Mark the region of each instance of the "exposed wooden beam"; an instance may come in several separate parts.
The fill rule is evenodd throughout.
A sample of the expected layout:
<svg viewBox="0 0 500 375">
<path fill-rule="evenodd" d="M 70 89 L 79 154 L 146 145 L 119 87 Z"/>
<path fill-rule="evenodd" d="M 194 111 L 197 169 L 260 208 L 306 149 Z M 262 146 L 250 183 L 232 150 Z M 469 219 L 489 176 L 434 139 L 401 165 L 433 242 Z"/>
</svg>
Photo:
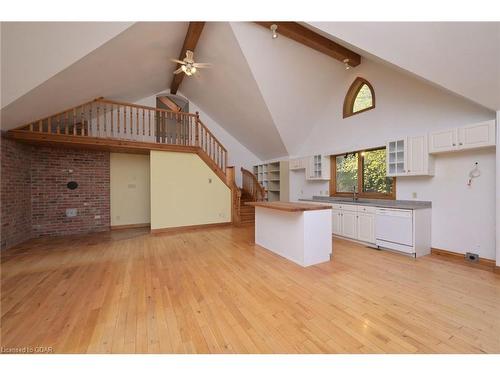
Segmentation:
<svg viewBox="0 0 500 375">
<path fill-rule="evenodd" d="M 164 96 L 159 96 L 161 97 L 157 97 L 158 102 L 159 101 L 163 104 L 169 109 L 175 112 L 179 112 L 181 111 L 181 107 L 178 106 L 174 101 L 169 98 Z"/>
<path fill-rule="evenodd" d="M 205 22 L 190 22 L 184 42 L 179 56 L 179 60 L 183 60 L 185 57 L 187 49 L 188 50 L 194 51 L 204 26 Z M 174 76 L 170 85 L 170 91 L 172 94 L 176 94 L 183 79 L 185 74 L 182 73 L 174 75 Z M 180 64 L 177 64 L 176 69 L 180 68 Z"/>
<path fill-rule="evenodd" d="M 342 62 L 346 59 L 349 60 L 348 64 L 352 67 L 359 65 L 361 62 L 361 56 L 345 47 L 309 29 L 295 22 L 254 22 L 269 29 L 272 24 L 276 24 L 278 26 L 277 33 L 281 36 L 287 37 L 306 46 L 316 50 L 336 59 Z"/>
</svg>

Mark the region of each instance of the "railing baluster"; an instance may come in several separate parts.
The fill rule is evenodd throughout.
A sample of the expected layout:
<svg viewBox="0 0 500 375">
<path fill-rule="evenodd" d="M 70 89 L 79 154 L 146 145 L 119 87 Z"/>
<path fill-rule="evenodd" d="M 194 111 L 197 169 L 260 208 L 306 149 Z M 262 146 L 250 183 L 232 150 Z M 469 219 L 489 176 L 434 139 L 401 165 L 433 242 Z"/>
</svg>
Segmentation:
<svg viewBox="0 0 500 375">
<path fill-rule="evenodd" d="M 151 137 L 151 110 L 148 110 L 148 136 Z"/>
<path fill-rule="evenodd" d="M 131 139 L 133 139 L 134 132 L 133 129 L 133 111 L 131 106 L 130 108 L 130 131 Z"/>
<path fill-rule="evenodd" d="M 136 135 L 140 135 L 139 118 L 139 110 L 140 109 L 136 108 Z"/>
<path fill-rule="evenodd" d="M 99 137 L 100 137 L 100 117 L 99 119 L 100 113 L 100 108 L 98 102 L 96 105 L 96 136 Z"/>
</svg>

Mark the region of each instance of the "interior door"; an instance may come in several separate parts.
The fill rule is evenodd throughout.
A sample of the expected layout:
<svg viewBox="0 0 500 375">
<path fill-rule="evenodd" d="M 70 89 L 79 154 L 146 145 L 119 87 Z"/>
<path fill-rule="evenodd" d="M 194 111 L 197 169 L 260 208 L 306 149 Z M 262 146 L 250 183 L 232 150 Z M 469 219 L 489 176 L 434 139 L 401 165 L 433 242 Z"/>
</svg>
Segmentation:
<svg viewBox="0 0 500 375">
<path fill-rule="evenodd" d="M 343 236 L 356 239 L 357 237 L 357 212 L 343 211 L 341 216 L 342 218 L 342 234 Z"/>
<path fill-rule="evenodd" d="M 342 211 L 340 210 L 332 209 L 332 233 L 336 235 L 342 235 Z"/>
</svg>

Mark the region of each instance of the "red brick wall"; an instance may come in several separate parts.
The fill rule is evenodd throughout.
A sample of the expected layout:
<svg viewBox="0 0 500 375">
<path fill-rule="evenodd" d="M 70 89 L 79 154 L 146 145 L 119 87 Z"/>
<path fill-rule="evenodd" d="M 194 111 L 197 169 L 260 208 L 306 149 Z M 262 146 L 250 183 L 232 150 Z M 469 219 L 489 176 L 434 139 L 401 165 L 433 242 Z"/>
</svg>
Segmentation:
<svg viewBox="0 0 500 375">
<path fill-rule="evenodd" d="M 31 155 L 31 190 L 32 212 L 32 232 L 35 237 L 48 235 L 54 236 L 84 233 L 109 230 L 110 224 L 110 159 L 109 152 L 43 147 L 33 147 Z M 67 208 L 77 208 L 77 217 L 66 217 Z M 78 182 L 78 188 L 74 190 L 68 189 L 66 184 L 71 181 Z"/>
<path fill-rule="evenodd" d="M 1 167 L 0 174 L 1 184 L 1 212 L 0 216 L 1 220 L 1 248 L 4 249 L 24 241 L 31 237 L 31 198 L 30 179 L 31 147 L 1 137 L 0 145 L 1 151 Z"/>
</svg>

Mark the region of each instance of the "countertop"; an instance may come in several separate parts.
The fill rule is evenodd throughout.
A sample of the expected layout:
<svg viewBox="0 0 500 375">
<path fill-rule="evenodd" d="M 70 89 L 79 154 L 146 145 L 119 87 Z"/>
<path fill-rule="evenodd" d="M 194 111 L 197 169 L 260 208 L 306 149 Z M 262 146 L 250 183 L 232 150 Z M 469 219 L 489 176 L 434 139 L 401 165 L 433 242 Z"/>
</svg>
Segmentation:
<svg viewBox="0 0 500 375">
<path fill-rule="evenodd" d="M 385 208 L 409 209 L 413 210 L 418 209 L 424 209 L 432 207 L 432 202 L 428 201 L 399 200 L 366 199 L 361 199 L 354 201 L 344 198 L 329 197 L 321 196 L 314 196 L 309 199 L 299 199 L 299 201 L 303 201 L 319 203 L 330 203 L 350 205 L 354 205 L 371 206 Z"/>
<path fill-rule="evenodd" d="M 331 206 L 327 205 L 315 204 L 304 203 L 292 202 L 285 202 L 278 201 L 274 202 L 246 202 L 245 205 L 265 208 L 278 210 L 282 211 L 295 212 L 311 211 L 318 210 L 331 209 Z M 315 203 L 319 203 L 316 200 Z"/>
</svg>

